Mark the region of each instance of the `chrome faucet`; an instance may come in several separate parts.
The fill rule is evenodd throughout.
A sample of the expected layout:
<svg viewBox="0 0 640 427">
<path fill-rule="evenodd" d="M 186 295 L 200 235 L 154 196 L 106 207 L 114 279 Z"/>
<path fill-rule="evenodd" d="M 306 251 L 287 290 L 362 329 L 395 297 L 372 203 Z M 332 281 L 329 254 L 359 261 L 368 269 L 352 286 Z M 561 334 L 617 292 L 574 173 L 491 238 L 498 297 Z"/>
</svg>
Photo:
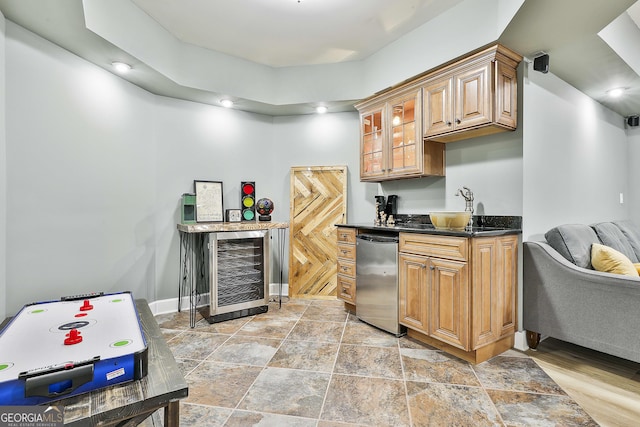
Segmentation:
<svg viewBox="0 0 640 427">
<path fill-rule="evenodd" d="M 471 212 L 471 216 L 469 220 L 468 227 L 471 228 L 473 224 L 473 216 L 474 210 L 473 206 L 474 196 L 472 191 L 468 187 L 464 186 L 456 192 L 454 196 L 462 196 L 465 200 L 465 211 Z"/>
</svg>

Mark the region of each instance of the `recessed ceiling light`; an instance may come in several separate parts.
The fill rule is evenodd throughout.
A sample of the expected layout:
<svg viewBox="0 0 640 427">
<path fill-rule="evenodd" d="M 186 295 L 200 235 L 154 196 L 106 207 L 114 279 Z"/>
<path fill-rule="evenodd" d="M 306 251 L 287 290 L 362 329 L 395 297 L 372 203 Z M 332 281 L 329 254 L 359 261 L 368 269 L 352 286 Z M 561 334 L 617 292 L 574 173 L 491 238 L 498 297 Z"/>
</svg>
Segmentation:
<svg viewBox="0 0 640 427">
<path fill-rule="evenodd" d="M 327 112 L 328 110 L 329 109 L 325 106 L 319 106 L 317 107 L 316 108 L 316 112 L 319 114 L 323 114 Z"/>
<path fill-rule="evenodd" d="M 131 65 L 121 62 L 117 61 L 113 61 L 115 62 L 112 62 L 112 65 L 117 72 L 121 73 L 125 73 L 131 70 L 132 69 Z"/>
<path fill-rule="evenodd" d="M 233 105 L 233 101 L 229 99 L 222 99 L 220 102 L 221 105 L 226 108 L 231 108 Z"/>
<path fill-rule="evenodd" d="M 616 98 L 622 96 L 626 89 L 627 88 L 619 87 L 617 88 L 611 89 L 606 92 L 609 97 Z"/>
</svg>

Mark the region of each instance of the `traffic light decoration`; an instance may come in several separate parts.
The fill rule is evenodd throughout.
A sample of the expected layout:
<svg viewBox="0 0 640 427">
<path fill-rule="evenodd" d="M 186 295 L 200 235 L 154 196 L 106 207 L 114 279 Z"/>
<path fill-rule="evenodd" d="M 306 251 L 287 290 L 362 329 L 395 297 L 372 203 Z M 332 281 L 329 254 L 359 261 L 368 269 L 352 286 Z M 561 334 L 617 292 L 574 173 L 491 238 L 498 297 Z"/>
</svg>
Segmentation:
<svg viewBox="0 0 640 427">
<path fill-rule="evenodd" d="M 255 186 L 255 182 L 249 182 L 241 181 L 241 195 L 242 217 L 242 221 L 251 221 L 255 220 L 255 209 L 256 199 Z"/>
</svg>

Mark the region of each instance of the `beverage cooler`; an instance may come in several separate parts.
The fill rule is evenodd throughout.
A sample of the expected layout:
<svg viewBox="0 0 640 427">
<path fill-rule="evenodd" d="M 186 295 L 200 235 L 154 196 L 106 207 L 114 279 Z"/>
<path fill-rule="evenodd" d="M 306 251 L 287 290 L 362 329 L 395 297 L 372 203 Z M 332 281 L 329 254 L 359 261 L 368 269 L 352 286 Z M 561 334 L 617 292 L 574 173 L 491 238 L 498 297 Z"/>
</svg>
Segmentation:
<svg viewBox="0 0 640 427">
<path fill-rule="evenodd" d="M 210 303 L 202 314 L 209 323 L 214 323 L 232 319 L 266 312 L 268 308 L 269 287 L 269 230 L 248 231 L 207 233 L 207 242 L 209 265 Z"/>
</svg>

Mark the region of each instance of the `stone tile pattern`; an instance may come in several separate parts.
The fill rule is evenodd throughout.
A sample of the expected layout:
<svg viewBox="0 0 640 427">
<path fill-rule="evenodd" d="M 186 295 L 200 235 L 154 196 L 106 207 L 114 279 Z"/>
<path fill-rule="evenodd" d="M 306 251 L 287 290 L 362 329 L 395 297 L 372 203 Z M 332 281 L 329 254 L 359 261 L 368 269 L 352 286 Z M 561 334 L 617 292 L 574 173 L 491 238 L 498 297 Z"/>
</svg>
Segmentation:
<svg viewBox="0 0 640 427">
<path fill-rule="evenodd" d="M 203 318 L 191 330 L 187 312 L 158 315 L 156 319 L 189 384 L 189 397 L 181 402 L 180 426 L 302 426 L 306 427 L 361 426 L 598 426 L 591 417 L 579 406 L 526 354 L 511 350 L 484 363 L 473 365 L 441 351 L 404 337 L 399 338 L 370 326 L 344 310 L 343 303 L 336 300 L 287 300 L 281 305 L 271 302 L 267 313 L 210 325 Z"/>
</svg>

